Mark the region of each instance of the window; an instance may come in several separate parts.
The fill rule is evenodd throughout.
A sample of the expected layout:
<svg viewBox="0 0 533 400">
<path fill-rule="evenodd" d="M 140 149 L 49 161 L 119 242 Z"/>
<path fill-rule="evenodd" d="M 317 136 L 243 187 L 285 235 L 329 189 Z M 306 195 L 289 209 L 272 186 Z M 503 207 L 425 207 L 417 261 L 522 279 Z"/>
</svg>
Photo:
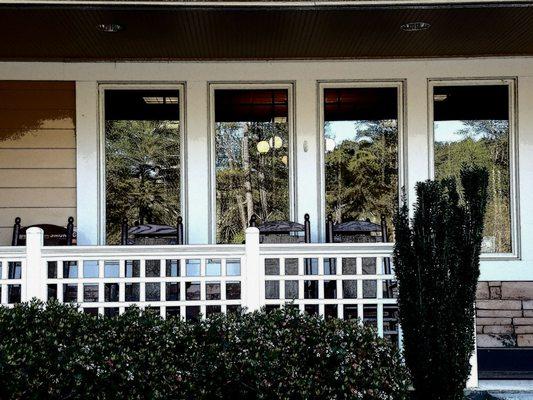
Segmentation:
<svg viewBox="0 0 533 400">
<path fill-rule="evenodd" d="M 120 244 L 121 221 L 126 218 L 130 226 L 136 223 L 176 226 L 177 217 L 181 214 L 181 197 L 180 193 L 182 165 L 181 160 L 181 130 L 180 109 L 181 101 L 179 89 L 130 89 L 104 89 L 105 201 L 105 210 L 106 244 Z"/>
<path fill-rule="evenodd" d="M 260 223 L 268 221 L 289 220 L 291 216 L 290 171 L 291 154 L 289 114 L 289 89 L 256 88 L 250 89 L 214 89 L 214 159 L 216 218 L 216 243 L 243 243 L 245 231 L 250 219 L 254 214 Z"/>
<path fill-rule="evenodd" d="M 433 159 L 434 177 L 438 179 L 453 177 L 459 178 L 462 164 L 482 166 L 488 169 L 489 175 L 488 200 L 482 247 L 483 253 L 513 253 L 513 241 L 512 224 L 513 207 L 512 196 L 513 184 L 511 167 L 512 163 L 512 97 L 514 81 L 479 81 L 458 83 L 432 82 L 433 107 Z"/>
<path fill-rule="evenodd" d="M 388 84 L 359 87 L 324 84 L 322 93 L 323 121 L 323 191 L 325 216 L 330 215 L 337 226 L 335 230 L 334 241 L 366 242 L 392 241 L 392 217 L 399 198 L 398 192 L 399 186 L 400 156 L 399 113 L 401 88 L 399 84 Z"/>
</svg>

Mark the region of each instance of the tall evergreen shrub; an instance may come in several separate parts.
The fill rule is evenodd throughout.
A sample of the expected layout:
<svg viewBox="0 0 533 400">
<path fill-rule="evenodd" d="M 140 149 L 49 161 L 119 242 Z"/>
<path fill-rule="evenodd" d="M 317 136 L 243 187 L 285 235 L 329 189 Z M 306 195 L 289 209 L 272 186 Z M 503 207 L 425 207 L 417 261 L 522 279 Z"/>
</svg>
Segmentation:
<svg viewBox="0 0 533 400">
<path fill-rule="evenodd" d="M 407 204 L 400 208 L 395 218 L 396 238 L 394 253 L 395 270 L 399 284 L 399 297 L 400 319 L 403 330 L 405 361 L 410 371 L 417 399 L 422 400 L 463 400 L 463 393 L 470 371 L 469 359 L 474 349 L 474 305 L 477 282 L 479 275 L 479 260 L 487 198 L 488 173 L 486 169 L 474 167 L 464 167 L 461 172 L 461 190 L 458 191 L 455 179 L 418 183 L 416 187 L 417 199 L 412 220 L 410 221 Z"/>
</svg>

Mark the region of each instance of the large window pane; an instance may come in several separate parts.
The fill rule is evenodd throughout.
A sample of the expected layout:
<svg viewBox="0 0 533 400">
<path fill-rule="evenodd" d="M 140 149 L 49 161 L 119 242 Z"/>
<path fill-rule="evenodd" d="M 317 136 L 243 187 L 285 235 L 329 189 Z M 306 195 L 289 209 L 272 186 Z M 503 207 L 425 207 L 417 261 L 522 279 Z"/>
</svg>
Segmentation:
<svg viewBox="0 0 533 400">
<path fill-rule="evenodd" d="M 290 216 L 289 171 L 288 89 L 262 90 L 215 90 L 215 151 L 216 187 L 217 243 L 241 243 L 244 239 L 244 231 L 251 217 L 255 214 L 260 222 L 282 220 L 288 220 Z"/>
<path fill-rule="evenodd" d="M 335 241 L 371 242 L 391 240 L 393 210 L 398 202 L 398 173 L 399 169 L 398 142 L 398 87 L 367 87 L 365 88 L 324 88 L 324 97 L 325 207 L 326 215 L 332 215 L 334 223 L 343 225 L 343 230 L 335 232 Z M 382 237 L 389 231 L 388 237 Z"/>
<path fill-rule="evenodd" d="M 434 86 L 434 162 L 435 178 L 455 177 L 459 178 L 461 166 L 465 164 L 486 167 L 489 173 L 489 183 L 487 213 L 486 212 L 482 251 L 486 253 L 512 253 L 511 227 L 509 127 L 509 86 L 505 84 L 489 85 L 443 86 Z"/>
<path fill-rule="evenodd" d="M 106 90 L 105 95 L 105 141 L 106 195 L 106 239 L 108 244 L 118 244 L 120 240 L 120 229 L 122 220 L 125 216 L 131 225 L 136 222 L 143 224 L 157 224 L 175 226 L 180 209 L 180 135 L 179 94 L 178 90 Z"/>
</svg>

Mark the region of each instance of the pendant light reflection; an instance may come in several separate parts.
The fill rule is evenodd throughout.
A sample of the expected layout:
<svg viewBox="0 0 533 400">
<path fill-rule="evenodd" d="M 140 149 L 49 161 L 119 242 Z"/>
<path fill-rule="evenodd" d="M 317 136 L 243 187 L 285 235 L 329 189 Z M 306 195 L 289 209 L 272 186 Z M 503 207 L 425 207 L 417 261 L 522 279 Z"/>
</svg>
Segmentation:
<svg viewBox="0 0 533 400">
<path fill-rule="evenodd" d="M 264 140 L 261 141 L 257 143 L 257 150 L 260 154 L 264 154 L 268 153 L 271 149 L 279 149 L 283 146 L 283 142 L 282 138 L 278 136 L 274 136 L 274 137 L 269 139 L 268 141 Z"/>
<path fill-rule="evenodd" d="M 270 146 L 268 142 L 263 140 L 257 143 L 257 150 L 260 154 L 264 154 L 268 152 L 270 150 Z"/>
<path fill-rule="evenodd" d="M 282 147 L 283 143 L 283 142 L 282 138 L 278 136 L 274 136 L 273 138 L 270 138 L 268 143 L 269 143 L 270 148 L 278 149 Z"/>
</svg>

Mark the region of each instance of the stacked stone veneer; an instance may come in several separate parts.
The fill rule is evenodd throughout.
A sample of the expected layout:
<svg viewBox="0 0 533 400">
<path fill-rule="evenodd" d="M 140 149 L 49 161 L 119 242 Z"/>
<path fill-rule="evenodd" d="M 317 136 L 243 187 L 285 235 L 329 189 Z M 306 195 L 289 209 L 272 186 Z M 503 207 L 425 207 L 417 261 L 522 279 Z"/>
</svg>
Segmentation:
<svg viewBox="0 0 533 400">
<path fill-rule="evenodd" d="M 493 347 L 533 347 L 533 282 L 493 281 L 478 283 L 476 299 L 477 346 L 482 348 Z"/>
</svg>

